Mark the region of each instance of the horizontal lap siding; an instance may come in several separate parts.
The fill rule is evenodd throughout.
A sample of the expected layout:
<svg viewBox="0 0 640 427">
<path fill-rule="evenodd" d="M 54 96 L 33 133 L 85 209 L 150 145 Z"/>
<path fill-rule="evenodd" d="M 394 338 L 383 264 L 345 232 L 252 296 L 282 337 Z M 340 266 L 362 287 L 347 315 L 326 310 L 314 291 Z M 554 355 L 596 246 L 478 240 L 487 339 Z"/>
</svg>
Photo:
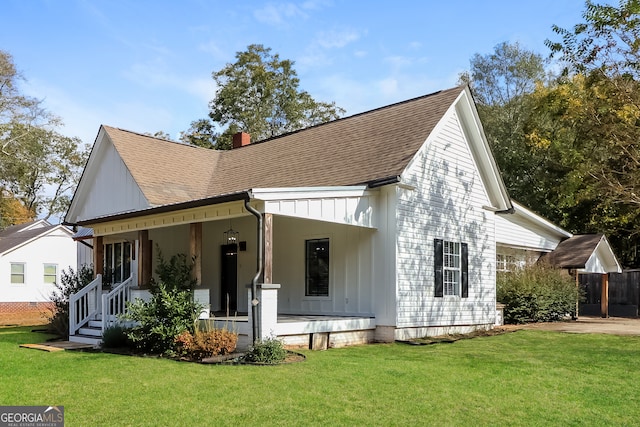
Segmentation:
<svg viewBox="0 0 640 427">
<path fill-rule="evenodd" d="M 397 292 L 398 304 L 397 327 L 464 325 L 493 323 L 495 315 L 495 276 L 494 271 L 495 253 L 494 214 L 483 209 L 489 202 L 482 182 L 455 113 L 451 112 L 416 157 L 403 177 L 403 181 L 413 186 L 416 190 L 398 189 L 397 227 Z M 469 298 L 452 297 L 436 298 L 434 294 L 433 238 L 462 242 L 469 244 Z"/>
<path fill-rule="evenodd" d="M 527 225 L 518 223 L 523 220 L 516 214 L 509 215 L 496 215 L 496 239 L 497 243 L 507 246 L 522 248 L 530 248 L 536 250 L 543 250 L 550 251 L 555 249 L 560 242 L 560 238 L 554 236 L 538 227 L 528 224 Z"/>
</svg>

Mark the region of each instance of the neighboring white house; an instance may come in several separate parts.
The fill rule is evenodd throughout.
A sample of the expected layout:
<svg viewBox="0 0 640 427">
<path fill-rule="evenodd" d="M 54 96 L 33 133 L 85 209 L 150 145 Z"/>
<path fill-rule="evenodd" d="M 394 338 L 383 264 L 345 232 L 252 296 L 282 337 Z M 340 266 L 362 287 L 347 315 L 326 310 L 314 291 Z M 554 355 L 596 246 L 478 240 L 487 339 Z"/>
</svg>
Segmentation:
<svg viewBox="0 0 640 427">
<path fill-rule="evenodd" d="M 51 294 L 54 290 L 54 283 L 59 282 L 61 271 L 70 267 L 75 270 L 77 266 L 76 253 L 76 243 L 70 238 L 73 234 L 70 229 L 62 225 L 52 225 L 42 219 L 34 222 L 9 227 L 0 232 L 0 321 L 5 324 L 15 317 L 20 317 L 20 313 L 33 313 L 35 317 L 33 321 L 40 320 L 38 315 L 45 312 L 49 307 Z"/>
<path fill-rule="evenodd" d="M 526 210 L 514 208 L 487 143 L 469 88 L 457 87 L 255 143 L 245 134 L 236 134 L 232 151 L 206 150 L 102 125 L 65 220 L 67 224 L 92 228 L 94 263 L 98 274 L 106 264 L 115 287 L 108 296 L 101 297 L 101 279 L 76 298 L 70 310 L 89 314 L 72 318 L 71 339 L 82 339 L 90 324 L 106 326 L 104 313 L 149 285 L 157 261 L 153 252 L 159 247 L 166 258 L 181 252 L 195 258 L 194 273 L 213 312 L 232 311 L 249 317 L 236 317 L 239 333 L 249 341 L 254 333 L 264 337 L 275 334 L 290 344 L 317 348 L 492 328 L 496 320 L 496 248 L 528 249 L 528 236 L 498 238 L 506 217 L 524 215 L 515 225 L 526 229 Z M 570 235 L 538 218 L 530 225 L 535 233 L 550 233 L 556 243 Z M 555 248 L 536 237 L 540 253 Z"/>
</svg>

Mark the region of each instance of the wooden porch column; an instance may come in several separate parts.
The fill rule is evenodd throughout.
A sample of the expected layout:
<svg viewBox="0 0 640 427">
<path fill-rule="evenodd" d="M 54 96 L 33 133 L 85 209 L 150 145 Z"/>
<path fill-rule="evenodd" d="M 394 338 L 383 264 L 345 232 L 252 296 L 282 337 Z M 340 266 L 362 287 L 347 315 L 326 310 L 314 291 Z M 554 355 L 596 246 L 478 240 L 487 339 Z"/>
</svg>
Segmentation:
<svg viewBox="0 0 640 427">
<path fill-rule="evenodd" d="M 601 277 L 602 278 L 601 287 L 601 316 L 604 318 L 609 318 L 609 311 L 608 313 L 609 306 L 609 285 L 608 274 L 604 273 Z"/>
<path fill-rule="evenodd" d="M 264 217 L 264 262 L 263 283 L 271 284 L 273 279 L 273 215 L 265 212 Z"/>
<path fill-rule="evenodd" d="M 152 242 L 149 238 L 149 230 L 140 230 L 139 235 L 140 249 L 138 265 L 139 271 L 138 278 L 139 276 L 139 281 L 138 285 L 142 288 L 148 288 L 150 284 L 152 276 Z"/>
<path fill-rule="evenodd" d="M 202 281 L 202 223 L 190 223 L 190 255 L 193 262 L 192 274 L 192 278 L 196 280 L 197 286 L 201 285 Z"/>
<path fill-rule="evenodd" d="M 103 236 L 98 236 L 94 237 L 93 248 L 93 260 L 94 278 L 99 274 L 104 275 L 104 253 Z"/>
</svg>

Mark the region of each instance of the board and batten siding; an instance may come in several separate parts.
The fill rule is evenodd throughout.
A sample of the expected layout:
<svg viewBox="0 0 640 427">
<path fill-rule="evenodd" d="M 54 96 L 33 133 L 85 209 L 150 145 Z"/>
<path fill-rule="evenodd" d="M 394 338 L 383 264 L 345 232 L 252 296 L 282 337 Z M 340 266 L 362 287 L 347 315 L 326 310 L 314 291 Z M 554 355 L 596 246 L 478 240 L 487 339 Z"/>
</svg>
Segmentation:
<svg viewBox="0 0 640 427">
<path fill-rule="evenodd" d="M 273 282 L 281 285 L 278 294 L 278 312 L 292 314 L 353 315 L 374 316 L 373 262 L 374 252 L 372 241 L 376 232 L 372 229 L 326 222 L 274 216 L 273 266 Z M 310 297 L 305 295 L 305 241 L 309 239 L 322 239 L 329 238 L 330 266 L 329 297 Z"/>
<path fill-rule="evenodd" d="M 444 117 L 403 174 L 402 181 L 407 186 L 398 186 L 397 193 L 396 277 L 397 283 L 397 328 L 408 328 L 483 325 L 493 324 L 495 317 L 495 242 L 494 213 L 482 208 L 490 203 L 455 110 L 451 108 Z M 450 241 L 468 243 L 469 298 L 449 296 L 434 297 L 434 242 L 435 238 Z"/>
<path fill-rule="evenodd" d="M 93 168 L 97 172 L 91 177 L 88 187 L 83 190 L 85 199 L 82 210 L 79 214 L 77 220 L 81 220 L 143 209 L 150 206 L 137 184 L 111 142 L 105 136 L 99 148 L 103 152 L 97 154 L 96 158 L 101 160 L 100 168 Z"/>
</svg>

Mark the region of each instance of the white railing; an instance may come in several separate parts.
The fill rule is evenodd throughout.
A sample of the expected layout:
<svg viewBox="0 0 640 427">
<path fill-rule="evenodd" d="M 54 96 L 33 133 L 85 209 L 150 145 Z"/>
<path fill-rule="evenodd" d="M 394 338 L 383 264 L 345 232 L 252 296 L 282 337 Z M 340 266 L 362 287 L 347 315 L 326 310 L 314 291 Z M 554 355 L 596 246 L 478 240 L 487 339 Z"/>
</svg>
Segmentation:
<svg viewBox="0 0 640 427">
<path fill-rule="evenodd" d="M 101 303 L 100 298 L 102 294 L 102 277 L 99 273 L 95 279 L 77 293 L 70 296 L 69 301 L 69 336 L 75 335 L 77 331 L 91 320 L 95 318 L 101 308 Z"/>
<path fill-rule="evenodd" d="M 115 287 L 107 294 L 102 295 L 102 330 L 103 332 L 112 324 L 118 320 L 118 316 L 125 313 L 127 307 L 127 303 L 131 301 L 131 290 L 133 282 L 132 277 L 129 278 Z"/>
</svg>

